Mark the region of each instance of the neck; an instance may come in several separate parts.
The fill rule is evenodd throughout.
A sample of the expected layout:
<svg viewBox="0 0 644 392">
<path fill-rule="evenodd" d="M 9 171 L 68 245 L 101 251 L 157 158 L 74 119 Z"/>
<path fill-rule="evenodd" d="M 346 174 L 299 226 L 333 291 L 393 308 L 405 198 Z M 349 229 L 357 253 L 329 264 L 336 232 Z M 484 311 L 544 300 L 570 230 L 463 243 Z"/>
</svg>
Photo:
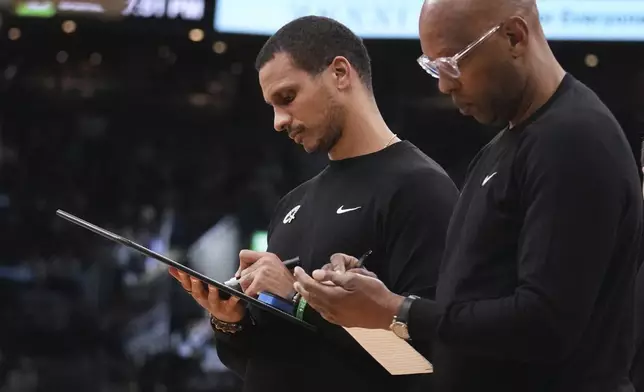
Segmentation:
<svg viewBox="0 0 644 392">
<path fill-rule="evenodd" d="M 397 139 L 388 127 L 378 109 L 374 98 L 368 99 L 356 99 L 354 104 L 347 108 L 347 118 L 343 128 L 343 132 L 341 137 L 329 152 L 328 155 L 330 160 L 340 160 L 373 153 L 382 150 L 391 141 L 390 145 L 397 141 Z"/>
<path fill-rule="evenodd" d="M 546 103 L 554 95 L 565 75 L 565 71 L 559 64 L 548 46 L 544 43 L 545 47 L 535 55 L 528 71 L 528 78 L 522 95 L 523 97 L 518 107 L 517 113 L 510 122 L 510 129 L 528 118 Z"/>
</svg>

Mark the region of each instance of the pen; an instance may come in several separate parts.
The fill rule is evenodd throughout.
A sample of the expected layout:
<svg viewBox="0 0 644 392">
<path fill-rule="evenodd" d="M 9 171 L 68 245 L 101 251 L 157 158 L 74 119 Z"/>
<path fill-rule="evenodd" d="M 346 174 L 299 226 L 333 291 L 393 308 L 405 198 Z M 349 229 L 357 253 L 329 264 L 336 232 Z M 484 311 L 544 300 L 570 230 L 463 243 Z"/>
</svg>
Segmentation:
<svg viewBox="0 0 644 392">
<path fill-rule="evenodd" d="M 294 258 L 290 259 L 284 261 L 283 263 L 286 268 L 290 270 L 294 268 L 299 265 L 300 265 L 300 260 L 299 256 Z M 234 277 L 223 283 L 226 285 L 239 291 L 241 291 L 241 287 L 240 286 L 239 281 L 241 277 L 238 279 Z"/>
<path fill-rule="evenodd" d="M 358 259 L 358 262 L 355 268 L 363 268 L 364 260 L 365 262 L 366 258 L 372 254 L 372 250 L 368 250 L 365 254 Z"/>
</svg>

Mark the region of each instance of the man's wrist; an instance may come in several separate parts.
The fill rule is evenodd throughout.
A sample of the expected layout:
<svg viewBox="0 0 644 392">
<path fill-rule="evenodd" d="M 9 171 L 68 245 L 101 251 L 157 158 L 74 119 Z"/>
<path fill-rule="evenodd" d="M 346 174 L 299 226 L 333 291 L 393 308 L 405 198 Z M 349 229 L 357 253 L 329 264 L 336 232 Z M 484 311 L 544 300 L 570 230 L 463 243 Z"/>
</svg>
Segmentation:
<svg viewBox="0 0 644 392">
<path fill-rule="evenodd" d="M 383 313 L 381 329 L 389 330 L 391 324 L 395 317 L 398 313 L 405 299 L 405 297 L 394 293 L 390 293 L 386 301 Z"/>
<path fill-rule="evenodd" d="M 220 321 L 227 323 L 234 324 L 242 323 L 242 322 L 246 316 L 247 311 L 243 311 L 245 312 L 240 316 L 242 317 L 231 317 L 233 318 L 225 317 L 219 317 L 211 313 L 209 314 L 217 320 Z"/>
<path fill-rule="evenodd" d="M 246 310 L 240 319 L 232 321 L 228 321 L 231 319 L 221 319 L 214 315 L 210 313 L 210 323 L 213 330 L 221 332 L 228 334 L 234 334 L 242 331 L 246 326 L 254 324 L 247 311 Z"/>
</svg>

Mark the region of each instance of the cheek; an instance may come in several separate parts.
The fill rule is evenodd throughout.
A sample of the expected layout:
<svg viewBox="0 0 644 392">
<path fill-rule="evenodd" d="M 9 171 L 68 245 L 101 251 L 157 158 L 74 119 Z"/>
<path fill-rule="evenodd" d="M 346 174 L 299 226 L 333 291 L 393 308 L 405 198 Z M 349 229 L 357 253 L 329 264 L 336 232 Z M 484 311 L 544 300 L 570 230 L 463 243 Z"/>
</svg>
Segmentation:
<svg viewBox="0 0 644 392">
<path fill-rule="evenodd" d="M 477 64 L 477 66 L 468 68 L 467 72 L 463 72 L 461 79 L 462 88 L 461 89 L 463 96 L 470 100 L 478 106 L 485 107 L 489 106 L 499 92 L 503 91 L 502 82 L 499 78 L 499 69 L 481 64 Z"/>
<path fill-rule="evenodd" d="M 303 125 L 307 128 L 312 128 L 317 121 L 318 112 L 314 109 L 316 108 L 315 103 L 308 101 L 303 101 L 291 105 L 291 112 L 294 119 L 297 124 Z"/>
<path fill-rule="evenodd" d="M 480 77 L 476 75 L 467 75 L 463 74 L 460 79 L 461 85 L 458 94 L 459 99 L 468 103 L 472 103 L 476 106 L 480 106 L 487 101 L 486 83 L 480 79 Z"/>
</svg>

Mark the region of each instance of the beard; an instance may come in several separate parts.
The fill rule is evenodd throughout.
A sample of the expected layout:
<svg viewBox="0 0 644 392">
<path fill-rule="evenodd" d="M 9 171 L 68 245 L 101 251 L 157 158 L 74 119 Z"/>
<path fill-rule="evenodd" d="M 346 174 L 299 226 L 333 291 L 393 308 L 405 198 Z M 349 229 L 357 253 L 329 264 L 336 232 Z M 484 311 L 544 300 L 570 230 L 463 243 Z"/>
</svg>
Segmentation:
<svg viewBox="0 0 644 392">
<path fill-rule="evenodd" d="M 322 127 L 322 135 L 318 144 L 317 151 L 327 153 L 334 147 L 342 136 L 343 132 L 343 124 L 345 123 L 346 115 L 345 108 L 331 97 L 329 97 L 327 106 L 325 107 L 324 114 L 325 123 Z"/>
<path fill-rule="evenodd" d="M 495 115 L 489 125 L 496 126 L 506 126 L 513 120 L 520 108 L 522 101 L 522 97 L 525 92 L 526 86 L 526 81 L 524 76 L 510 64 L 505 64 L 505 66 L 498 68 L 501 70 L 497 80 L 500 82 L 497 83 L 498 89 L 492 90 L 496 93 L 489 97 L 489 101 L 493 112 Z"/>
</svg>

